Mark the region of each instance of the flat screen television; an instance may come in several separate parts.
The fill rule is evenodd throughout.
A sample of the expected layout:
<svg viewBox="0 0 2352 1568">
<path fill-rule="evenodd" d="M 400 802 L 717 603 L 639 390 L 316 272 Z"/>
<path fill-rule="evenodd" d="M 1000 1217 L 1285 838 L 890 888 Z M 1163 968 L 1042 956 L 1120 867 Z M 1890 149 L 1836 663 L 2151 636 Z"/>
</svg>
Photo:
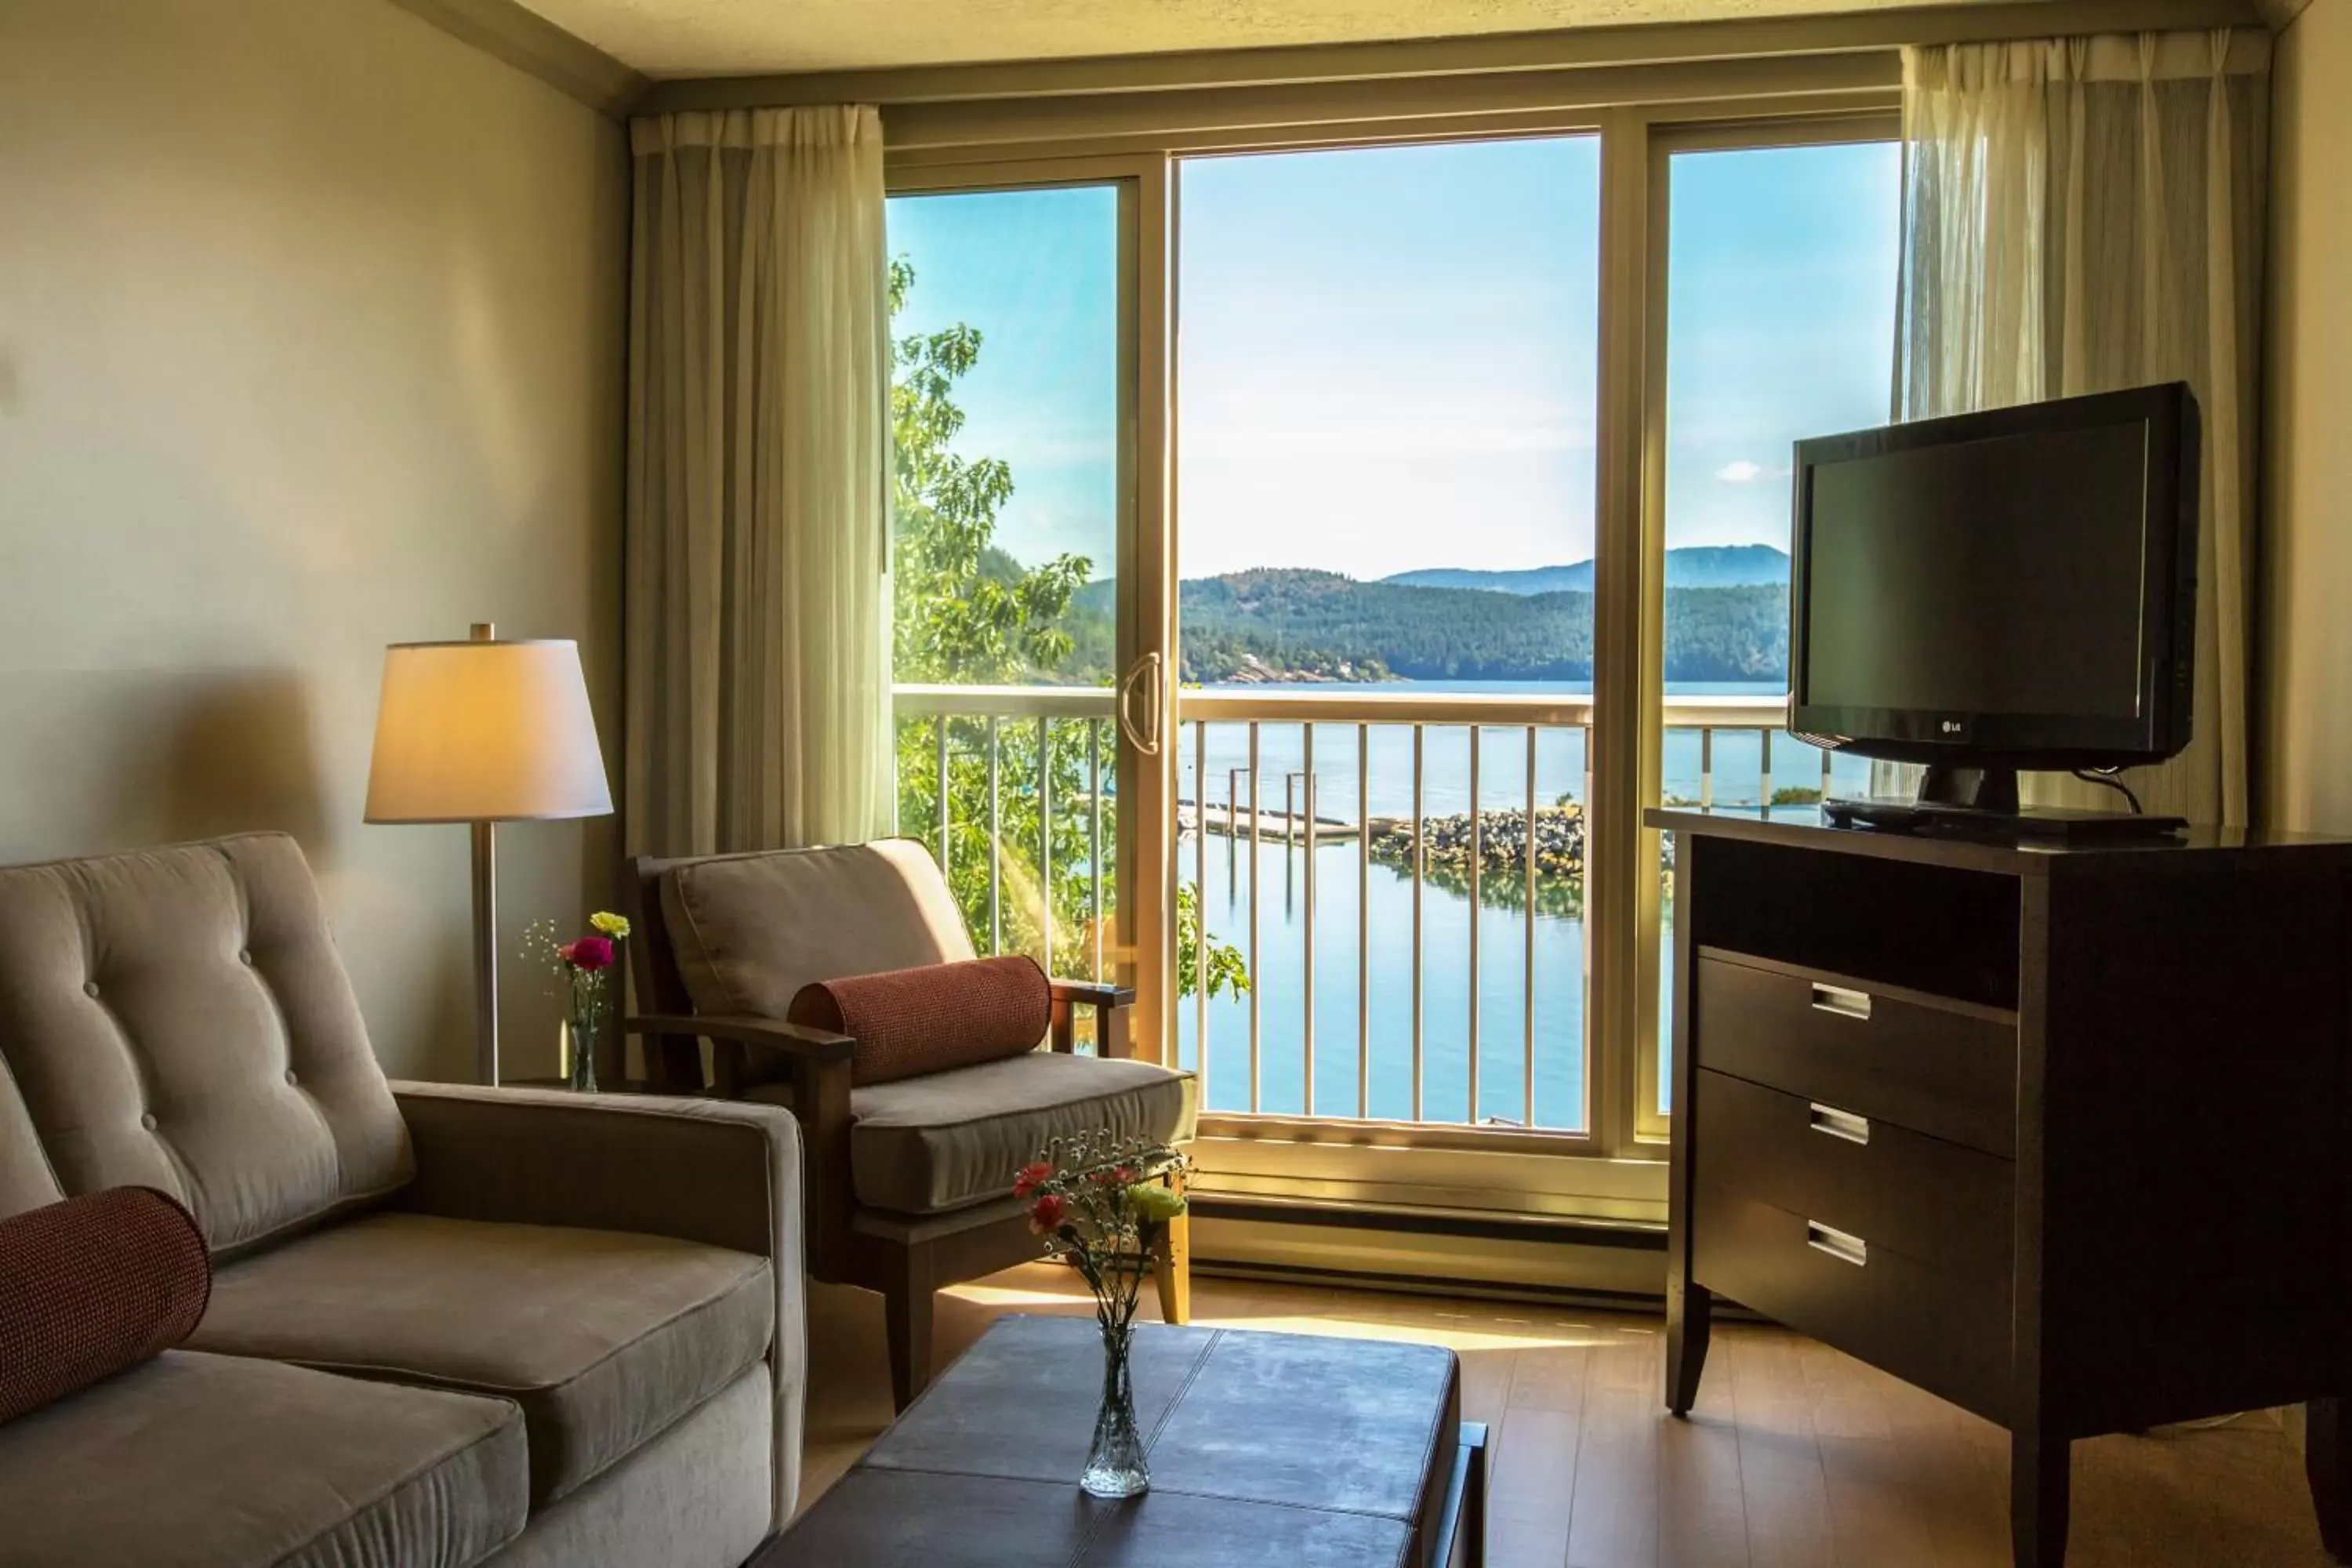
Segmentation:
<svg viewBox="0 0 2352 1568">
<path fill-rule="evenodd" d="M 1928 765 L 1918 804 L 2015 814 L 2017 770 L 2105 771 L 2175 756 L 2191 734 L 2200 413 L 2189 387 L 2176 383 L 1807 439 L 1795 446 L 1790 648 L 1793 729 L 1812 741 L 1871 757 Z"/>
</svg>

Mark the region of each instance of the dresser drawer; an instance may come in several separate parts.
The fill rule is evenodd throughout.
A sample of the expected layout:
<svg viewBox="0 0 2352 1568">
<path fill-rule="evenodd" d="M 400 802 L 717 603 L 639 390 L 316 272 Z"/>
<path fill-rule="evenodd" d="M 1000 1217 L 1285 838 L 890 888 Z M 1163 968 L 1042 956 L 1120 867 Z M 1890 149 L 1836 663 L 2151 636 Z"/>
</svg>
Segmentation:
<svg viewBox="0 0 2352 1568">
<path fill-rule="evenodd" d="M 1993 1421 L 2004 1421 L 2010 1383 L 2011 1293 L 2006 1274 L 1996 1279 L 1938 1268 L 1727 1187 L 1703 1182 L 1694 1190 L 1693 1276 L 1700 1285 Z"/>
<path fill-rule="evenodd" d="M 2007 1160 L 1719 1073 L 1701 1070 L 1694 1089 L 1697 1179 L 1744 1191 L 1770 1205 L 1878 1241 L 1890 1249 L 1940 1268 L 1978 1274 L 2006 1273 L 2011 1270 L 2014 1165 Z"/>
<path fill-rule="evenodd" d="M 2006 1158 L 2013 1156 L 2017 1046 L 2014 1024 L 1958 1004 L 1948 1008 L 1781 967 L 1768 967 L 1704 952 L 1696 961 L 1696 1065 Z"/>
</svg>

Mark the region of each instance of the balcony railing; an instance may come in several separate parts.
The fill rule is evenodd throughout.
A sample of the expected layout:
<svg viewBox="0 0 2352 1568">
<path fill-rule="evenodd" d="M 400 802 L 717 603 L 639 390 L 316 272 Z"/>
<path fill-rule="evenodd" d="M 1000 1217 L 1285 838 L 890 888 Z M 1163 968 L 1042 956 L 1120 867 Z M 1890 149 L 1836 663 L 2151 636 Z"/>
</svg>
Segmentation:
<svg viewBox="0 0 2352 1568">
<path fill-rule="evenodd" d="M 1172 976 L 1178 1058 L 1200 1074 L 1208 1111 L 1577 1133 L 1586 1125 L 1583 929 L 1583 807 L 1591 798 L 1593 701 L 1584 695 L 1468 695 L 1387 687 L 1179 692 L 1175 743 L 1178 882 L 1209 940 L 1190 943 L 1188 973 Z M 1107 689 L 899 687 L 896 698 L 902 758 L 923 757 L 926 789 L 900 794 L 900 830 L 926 839 L 955 874 L 976 933 L 992 952 L 1020 947 L 1101 971 L 1115 832 L 1112 695 Z M 1666 702 L 1667 796 L 1714 809 L 1763 810 L 1831 788 L 1831 756 L 1787 740 L 1782 700 L 1697 696 Z M 1216 943 L 1237 949 L 1251 983 L 1244 994 L 1213 994 Z"/>
</svg>

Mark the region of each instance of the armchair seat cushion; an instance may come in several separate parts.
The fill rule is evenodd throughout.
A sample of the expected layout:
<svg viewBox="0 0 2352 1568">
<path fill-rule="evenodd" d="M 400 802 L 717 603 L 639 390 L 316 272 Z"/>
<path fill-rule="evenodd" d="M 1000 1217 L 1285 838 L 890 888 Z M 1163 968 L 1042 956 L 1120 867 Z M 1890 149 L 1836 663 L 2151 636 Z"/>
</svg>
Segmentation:
<svg viewBox="0 0 2352 1568">
<path fill-rule="evenodd" d="M 0 1559 L 15 1568 L 79 1568 L 86 1564 L 137 1564 L 151 1568 L 268 1563 L 282 1568 L 339 1568 L 475 1563 L 524 1529 L 528 1489 L 524 1424 L 514 1405 L 436 1390 L 385 1385 L 269 1362 L 173 1351 L 0 1427 Z"/>
<path fill-rule="evenodd" d="M 996 1061 L 853 1089 L 850 1141 L 854 1189 L 860 1205 L 906 1215 L 937 1214 L 1004 1198 L 1016 1174 L 1052 1139 L 1108 1129 L 1118 1137 L 1172 1141 L 1191 1134 L 1192 1075 L 1133 1060 L 1035 1052 Z"/>
<path fill-rule="evenodd" d="M 686 1415 L 761 1361 L 774 1334 L 774 1271 L 765 1258 L 646 1234 L 461 1220 L 392 1212 L 338 1226 L 221 1269 L 193 1348 L 508 1398 L 520 1405 L 527 1430 L 532 1509 L 564 1496 Z"/>
</svg>

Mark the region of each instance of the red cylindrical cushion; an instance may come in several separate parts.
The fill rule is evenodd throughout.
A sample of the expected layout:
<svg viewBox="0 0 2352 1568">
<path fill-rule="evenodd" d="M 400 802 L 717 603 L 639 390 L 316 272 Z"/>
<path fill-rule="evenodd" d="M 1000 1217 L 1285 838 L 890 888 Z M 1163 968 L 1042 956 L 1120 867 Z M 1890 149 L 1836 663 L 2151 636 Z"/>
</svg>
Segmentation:
<svg viewBox="0 0 2352 1568">
<path fill-rule="evenodd" d="M 1038 1046 L 1051 1023 L 1051 986 L 1043 970 L 1029 957 L 1014 955 L 885 972 L 807 984 L 794 995 L 787 1021 L 852 1037 L 856 1042 L 852 1081 L 861 1084 L 886 1082 L 1024 1054 Z"/>
<path fill-rule="evenodd" d="M 211 1272 L 205 1240 L 194 1219 L 173 1199 L 151 1188 L 120 1187 L 79 1196 L 0 1220 L 0 1422 L 5 1422 L 158 1354 L 189 1336 L 201 1319 L 209 1297 Z"/>
</svg>

